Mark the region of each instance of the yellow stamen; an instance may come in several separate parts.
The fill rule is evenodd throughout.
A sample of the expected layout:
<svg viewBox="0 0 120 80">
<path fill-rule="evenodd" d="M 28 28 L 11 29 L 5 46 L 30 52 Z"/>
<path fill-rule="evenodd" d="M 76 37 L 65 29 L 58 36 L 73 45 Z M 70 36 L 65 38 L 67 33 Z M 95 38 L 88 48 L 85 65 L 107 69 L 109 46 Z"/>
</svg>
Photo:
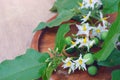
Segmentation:
<svg viewBox="0 0 120 80">
<path fill-rule="evenodd" d="M 87 29 L 85 25 L 83 27 L 83 31 L 86 31 Z"/>
<path fill-rule="evenodd" d="M 86 17 L 88 16 L 83 16 L 84 19 L 88 18 Z"/>
<path fill-rule="evenodd" d="M 83 39 L 83 43 L 87 43 L 87 38 L 86 37 Z"/>
<path fill-rule="evenodd" d="M 80 2 L 78 3 L 81 8 L 82 6 L 84 5 Z"/>
<path fill-rule="evenodd" d="M 83 62 L 80 58 L 79 63 L 81 66 Z"/>
<path fill-rule="evenodd" d="M 93 0 L 89 0 L 89 3 L 92 4 Z"/>
<path fill-rule="evenodd" d="M 97 29 L 96 32 L 99 33 L 101 32 L 100 29 Z"/>
<path fill-rule="evenodd" d="M 73 41 L 71 41 L 72 45 L 74 45 L 76 43 Z"/>
<path fill-rule="evenodd" d="M 108 16 L 109 17 L 104 17 L 100 20 L 105 20 L 105 21 L 110 17 Z"/>
<path fill-rule="evenodd" d="M 105 17 L 103 18 L 101 19 L 103 20 L 107 20 L 109 18 Z"/>
<path fill-rule="evenodd" d="M 66 64 L 66 66 L 71 66 L 71 61 L 68 61 Z"/>
</svg>

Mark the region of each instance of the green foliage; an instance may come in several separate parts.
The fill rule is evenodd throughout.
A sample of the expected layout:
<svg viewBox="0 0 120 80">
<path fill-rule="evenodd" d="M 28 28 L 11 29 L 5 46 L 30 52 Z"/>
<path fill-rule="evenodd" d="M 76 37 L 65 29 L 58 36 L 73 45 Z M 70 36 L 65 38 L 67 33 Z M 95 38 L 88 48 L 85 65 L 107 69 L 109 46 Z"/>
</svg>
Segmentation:
<svg viewBox="0 0 120 80">
<path fill-rule="evenodd" d="M 28 49 L 26 53 L 24 55 L 16 57 L 14 60 L 7 60 L 1 63 L 0 66 L 0 80 L 33 80 L 38 78 L 42 75 L 44 70 L 46 69 L 46 65 L 47 65 L 45 62 L 46 59 L 49 58 L 49 55 L 46 53 L 41 54 L 38 52 L 32 49 Z"/>
<path fill-rule="evenodd" d="M 82 0 L 64 0 L 65 1 L 57 0 L 54 4 L 54 6 L 52 7 L 52 11 L 57 11 L 59 12 L 63 10 L 69 10 L 74 8 L 77 8 L 78 6 L 77 4 L 78 4 L 78 2 L 82 2 Z M 118 5 L 118 3 L 120 2 L 120 0 L 102 0 L 103 6 L 105 7 L 103 8 L 103 12 L 107 14 L 113 13 L 118 11 L 118 6 L 117 5 Z M 54 9 L 53 9 L 54 8 Z"/>
<path fill-rule="evenodd" d="M 119 80 L 120 78 L 120 70 L 114 70 L 112 73 L 112 80 Z"/>
<path fill-rule="evenodd" d="M 65 11 L 63 11 L 56 17 L 57 18 L 48 23 L 48 27 L 51 27 L 49 28 L 56 26 L 58 26 L 63 22 L 70 20 L 74 15 L 75 14 L 71 11 L 63 10 Z"/>
<path fill-rule="evenodd" d="M 58 15 L 55 19 L 50 22 L 46 23 L 45 22 L 41 22 L 33 32 L 43 29 L 46 27 L 50 27 L 51 28 L 57 26 L 59 26 L 61 23 L 69 20 L 75 16 L 75 12 L 74 14 L 73 9 L 78 7 L 78 2 L 82 1 L 80 0 L 68 0 L 60 1 L 62 0 L 57 0 L 51 10 L 54 11 L 58 10 L 56 11 L 58 11 Z"/>
<path fill-rule="evenodd" d="M 103 45 L 102 50 L 101 50 L 94 55 L 95 59 L 96 57 L 98 61 L 103 61 L 107 59 L 110 55 L 113 50 L 114 50 L 116 42 L 117 41 L 120 34 L 120 3 L 119 5 L 119 10 L 117 18 L 115 22 L 114 22 L 109 30 L 108 34 L 105 40 Z"/>
<path fill-rule="evenodd" d="M 50 10 L 52 12 L 57 12 L 56 3 L 55 5 L 56 1 Z"/>
<path fill-rule="evenodd" d="M 49 80 L 50 77 L 54 70 L 54 68 L 52 67 L 47 67 L 49 68 L 45 68 L 47 69 L 45 70 L 43 75 L 42 78 L 44 80 Z"/>
<path fill-rule="evenodd" d="M 53 27 L 58 26 L 63 22 L 70 20 L 74 15 L 75 14 L 71 11 L 66 11 L 68 10 L 64 11 L 63 11 L 59 14 L 58 15 L 55 19 L 50 22 L 46 23 L 45 22 L 41 22 L 34 30 L 33 32 L 43 29 L 46 27 L 52 28 Z"/>
<path fill-rule="evenodd" d="M 60 25 L 62 22 L 67 21 L 76 16 L 82 17 L 80 15 L 76 15 L 75 12 L 72 11 L 76 9 L 79 7 L 78 2 L 82 2 L 82 0 L 67 0 L 61 1 L 63 0 L 57 0 L 54 4 L 54 5 L 51 10 L 53 11 L 57 11 L 58 13 L 58 17 L 57 15 L 56 19 L 52 20 L 52 21 L 47 23 L 43 22 L 41 22 L 33 32 L 37 31 L 38 30 L 44 29 L 46 27 L 51 27 L 49 28 L 54 27 Z M 103 7 L 103 12 L 108 14 L 109 12 L 109 14 L 115 12 L 119 11 L 118 10 L 118 6 L 117 6 L 120 0 L 102 0 L 104 8 Z M 83 10 L 82 12 L 84 12 Z"/>
<path fill-rule="evenodd" d="M 43 80 L 49 80 L 50 77 L 52 73 L 58 66 L 62 61 L 63 57 L 61 57 L 58 55 L 57 55 L 52 58 L 50 58 L 50 62 L 46 63 L 45 61 L 49 58 L 49 55 L 47 53 L 41 54 L 38 52 L 32 49 L 28 49 L 26 53 L 24 55 L 16 57 L 14 60 L 7 60 L 1 63 L 0 66 L 0 80 L 32 80 L 37 79 L 42 76 Z M 118 15 L 117 19 L 112 25 L 110 29 L 103 45 L 102 49 L 93 56 L 99 61 L 98 64 L 104 66 L 115 66 L 120 64 L 120 51 L 117 50 L 113 48 L 115 48 L 115 44 L 118 39 L 118 38 L 120 35 L 120 0 L 102 0 L 103 4 L 103 12 L 106 14 L 116 12 L 118 12 Z M 84 10 L 80 12 L 78 9 L 79 5 L 78 6 L 78 2 L 80 2 L 83 0 L 57 0 L 51 10 L 53 11 L 57 11 L 58 12 L 58 16 L 53 20 L 50 22 L 44 23 L 46 22 L 41 22 L 36 28 L 33 32 L 43 29 L 47 27 L 51 28 L 56 26 L 60 26 L 56 35 L 55 48 L 56 51 L 58 48 L 58 52 L 61 53 L 65 45 L 65 37 L 64 39 L 65 34 L 69 32 L 70 28 L 71 27 L 67 24 L 63 24 L 62 26 L 62 23 L 76 17 L 81 17 L 81 14 L 85 14 L 87 12 L 88 14 L 87 10 Z M 113 71 L 112 76 L 112 80 L 118 80 L 120 75 L 120 70 L 115 70 L 117 71 Z M 92 67 L 88 69 L 89 73 L 89 74 L 94 75 L 97 73 L 97 69 L 96 67 Z M 91 59 L 87 64 L 89 65 L 93 63 L 94 61 L 93 57 L 89 55 L 84 57 L 86 58 L 90 57 Z M 92 12 L 92 14 L 97 14 L 94 12 Z M 119 7 L 118 9 L 118 5 L 119 3 Z M 95 42 L 98 43 L 98 42 L 99 41 Z M 92 17 L 94 17 L 93 15 Z M 77 15 L 78 14 L 80 15 Z"/>
<path fill-rule="evenodd" d="M 40 22 L 38 26 L 33 30 L 33 32 L 43 29 L 46 27 L 47 27 L 47 23 L 43 22 Z"/>
<path fill-rule="evenodd" d="M 120 1 L 120 0 L 102 0 L 103 5 L 104 7 L 103 8 L 103 12 L 106 14 L 115 13 L 113 12 L 118 12 L 118 5 Z"/>
<path fill-rule="evenodd" d="M 98 61 L 98 65 L 110 67 L 119 65 L 120 63 L 120 51 L 116 49 L 114 49 L 114 50 L 111 54 L 107 59 L 107 60 L 99 62 Z"/>
<path fill-rule="evenodd" d="M 59 12 L 63 10 L 68 10 L 73 8 L 77 8 L 79 6 L 75 4 L 78 4 L 78 2 L 82 2 L 82 0 L 68 0 L 60 1 L 62 0 L 57 0 L 54 4 L 54 5 L 51 10 L 51 11 L 55 12 L 53 11 L 58 11 Z M 119 4 L 120 0 L 102 0 L 103 6 L 104 6 L 103 11 L 105 14 L 110 14 L 111 13 L 118 12 L 118 6 L 117 5 Z"/>
<path fill-rule="evenodd" d="M 120 41 L 120 37 L 119 35 L 118 41 Z"/>
<path fill-rule="evenodd" d="M 65 50 L 67 54 L 72 54 L 77 50 L 75 48 L 69 48 L 70 46 L 66 46 Z M 68 47 L 69 49 L 67 49 Z"/>
<path fill-rule="evenodd" d="M 60 54 L 63 49 L 65 45 L 65 38 L 64 37 L 66 33 L 70 30 L 70 28 L 68 24 L 65 24 L 61 25 L 58 31 L 57 30 L 55 45 L 56 43 L 55 47 L 55 51 L 58 47 L 58 51 Z"/>
<path fill-rule="evenodd" d="M 66 10 L 70 11 L 71 9 L 78 8 L 79 7 L 78 3 L 83 1 L 81 0 L 67 0 L 61 1 L 63 0 L 57 0 L 55 3 L 55 5 L 57 9 L 58 13 L 61 13 L 61 11 L 65 11 Z"/>
<path fill-rule="evenodd" d="M 42 76 L 42 79 L 45 80 L 49 80 L 54 70 L 56 70 L 56 69 L 62 61 L 62 59 L 65 57 L 55 56 L 52 58 L 50 59 L 52 60 L 50 60 L 48 65 Z"/>
</svg>

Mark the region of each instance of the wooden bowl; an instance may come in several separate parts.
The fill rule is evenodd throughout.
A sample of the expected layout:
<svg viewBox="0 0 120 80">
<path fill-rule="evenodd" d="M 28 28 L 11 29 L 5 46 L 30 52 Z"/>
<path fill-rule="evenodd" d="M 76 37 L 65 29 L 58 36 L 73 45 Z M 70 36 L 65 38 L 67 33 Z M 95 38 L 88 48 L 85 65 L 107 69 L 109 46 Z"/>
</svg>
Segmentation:
<svg viewBox="0 0 120 80">
<path fill-rule="evenodd" d="M 100 67 L 98 71 L 97 75 L 93 76 L 90 76 L 86 71 L 76 70 L 74 73 L 70 74 L 66 73 L 68 72 L 67 69 L 62 69 L 60 66 L 58 67 L 56 72 L 53 72 L 53 73 L 50 80 L 111 80 L 111 74 L 112 70 L 119 68 L 120 68 L 120 66 L 114 67 L 108 67 L 110 68 L 106 67 Z M 31 48 L 35 48 L 34 49 L 39 51 L 42 52 L 49 52 L 48 49 L 48 48 L 52 48 L 53 50 L 54 46 L 55 39 L 56 33 L 58 28 L 56 27 L 54 28 L 50 28 L 52 29 L 46 28 L 44 29 L 36 32 L 34 35 L 33 40 L 32 38 Z M 107 15 L 112 17 L 107 20 L 112 23 L 116 18 L 117 13 L 115 13 L 113 14 Z M 56 15 L 54 16 L 50 19 L 49 18 L 48 22 L 56 18 Z M 73 30 L 72 28 L 72 32 L 76 31 L 75 27 Z"/>
</svg>

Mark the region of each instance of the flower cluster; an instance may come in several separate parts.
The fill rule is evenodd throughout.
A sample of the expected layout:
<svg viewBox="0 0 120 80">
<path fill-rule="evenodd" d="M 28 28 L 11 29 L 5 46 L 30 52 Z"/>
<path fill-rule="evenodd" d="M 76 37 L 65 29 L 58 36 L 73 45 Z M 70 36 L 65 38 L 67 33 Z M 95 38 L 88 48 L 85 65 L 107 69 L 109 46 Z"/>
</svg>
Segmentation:
<svg viewBox="0 0 120 80">
<path fill-rule="evenodd" d="M 79 19 L 81 20 L 80 24 L 76 24 L 76 26 L 78 30 L 78 32 L 76 33 L 74 38 L 68 41 L 72 42 L 71 43 L 70 45 L 66 50 L 70 49 L 75 48 L 79 49 L 81 52 L 79 53 L 82 53 L 82 49 L 85 48 L 86 48 L 88 49 L 84 52 L 83 56 L 84 55 L 87 54 L 87 55 L 87 57 L 90 57 L 91 55 L 91 59 L 89 64 L 93 64 L 94 63 L 94 59 L 92 57 L 92 54 L 88 54 L 87 53 L 91 52 L 90 51 L 90 48 L 93 47 L 94 44 L 96 44 L 96 42 L 94 38 L 96 38 L 98 41 L 103 39 L 100 38 L 102 38 L 101 36 L 103 32 L 106 32 L 107 34 L 108 30 L 109 22 L 107 20 L 108 17 L 104 17 L 102 11 L 97 9 L 102 5 L 102 4 L 100 0 L 83 0 L 83 2 L 81 3 L 79 3 L 79 10 L 81 11 L 86 10 L 87 13 L 85 14 L 81 14 L 82 16 L 83 17 Z M 69 57 L 64 60 L 63 61 L 64 65 L 63 63 L 63 68 L 69 68 L 69 69 L 68 73 L 73 72 L 74 72 L 74 70 L 78 69 L 87 70 L 86 65 L 86 63 L 90 60 L 82 58 L 82 54 L 80 54 L 80 57 L 76 60 L 73 59 Z M 94 19 L 95 19 L 95 22 L 91 21 Z M 95 12 L 96 14 L 96 15 L 94 14 Z"/>
<path fill-rule="evenodd" d="M 85 63 L 89 60 L 87 59 L 83 59 L 81 53 L 80 56 L 77 60 L 73 60 L 73 59 L 69 57 L 64 60 L 63 59 L 64 65 L 61 67 L 65 68 L 69 68 L 68 74 L 69 73 L 74 72 L 74 70 L 79 69 L 80 71 L 80 69 L 84 70 L 88 70 L 86 68 L 86 64 Z"/>
<path fill-rule="evenodd" d="M 82 1 L 84 2 L 80 3 L 79 2 L 80 8 L 90 8 L 94 9 L 94 8 L 99 6 L 102 5 L 101 1 L 99 0 L 84 0 Z"/>
<path fill-rule="evenodd" d="M 73 48 L 77 46 L 78 48 L 82 48 L 83 46 L 87 47 L 87 49 L 88 53 L 90 49 L 95 43 L 95 41 L 91 39 L 96 37 L 100 39 L 101 39 L 101 33 L 106 32 L 108 31 L 107 27 L 108 29 L 109 22 L 107 20 L 108 17 L 104 17 L 102 12 L 103 11 L 99 10 L 96 11 L 96 9 L 94 9 L 102 5 L 101 1 L 99 0 L 83 0 L 83 2 L 78 4 L 80 5 L 80 8 L 79 9 L 81 10 L 85 8 L 89 10 L 86 11 L 89 13 L 82 15 L 84 17 L 81 19 L 81 23 L 80 25 L 76 24 L 76 26 L 78 29 L 78 31 L 76 35 L 77 36 L 71 43 L 73 44 L 67 49 L 72 48 Z M 91 19 L 94 19 L 90 17 L 94 16 L 92 13 L 93 9 L 95 13 L 95 11 L 97 12 L 97 13 L 98 17 L 97 15 L 98 19 L 97 17 L 97 22 L 94 24 Z M 88 9 L 89 8 L 91 9 Z"/>
</svg>

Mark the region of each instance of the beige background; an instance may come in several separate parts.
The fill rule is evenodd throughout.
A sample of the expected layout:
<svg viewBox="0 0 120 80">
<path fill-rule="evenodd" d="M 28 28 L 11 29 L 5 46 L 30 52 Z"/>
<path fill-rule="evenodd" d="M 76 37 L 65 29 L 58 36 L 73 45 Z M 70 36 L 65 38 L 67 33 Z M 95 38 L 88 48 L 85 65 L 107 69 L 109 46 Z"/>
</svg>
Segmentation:
<svg viewBox="0 0 120 80">
<path fill-rule="evenodd" d="M 0 0 L 0 62 L 6 59 L 11 59 L 18 55 L 23 54 L 28 47 L 30 47 L 30 45 L 33 35 L 32 30 L 37 26 L 39 22 L 43 21 L 47 21 L 48 19 L 54 15 L 55 14 L 50 13 L 49 9 L 52 7 L 54 0 Z"/>
</svg>

